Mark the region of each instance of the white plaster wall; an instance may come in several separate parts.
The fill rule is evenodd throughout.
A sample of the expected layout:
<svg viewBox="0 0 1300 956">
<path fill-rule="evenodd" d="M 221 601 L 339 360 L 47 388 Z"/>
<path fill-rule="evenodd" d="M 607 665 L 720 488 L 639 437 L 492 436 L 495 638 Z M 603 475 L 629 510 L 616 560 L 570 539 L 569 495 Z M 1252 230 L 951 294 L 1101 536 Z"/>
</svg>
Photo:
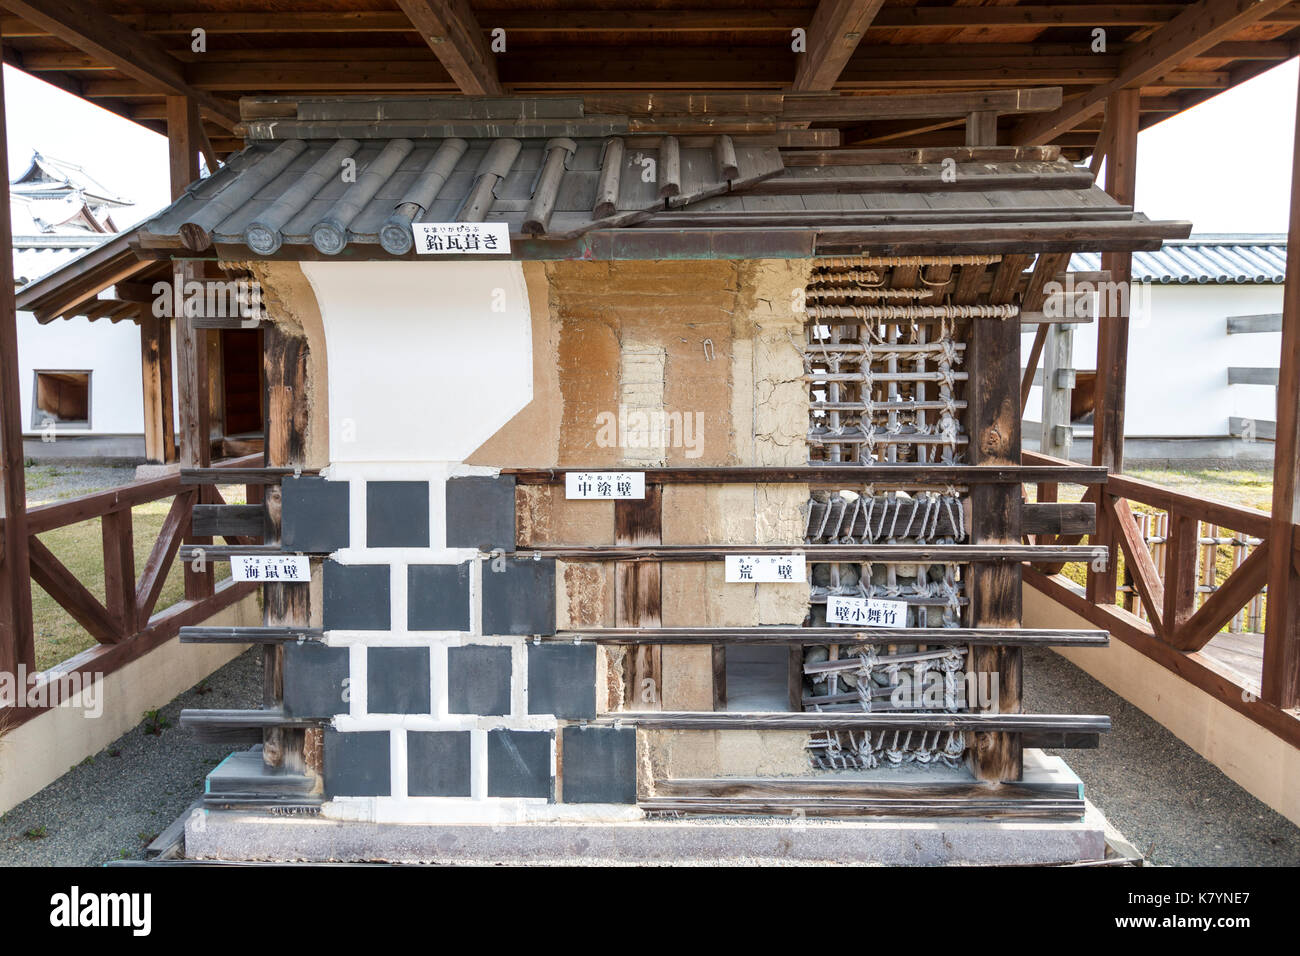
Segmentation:
<svg viewBox="0 0 1300 956">
<path fill-rule="evenodd" d="M 304 262 L 302 266 L 320 305 L 329 359 L 330 456 L 333 462 L 457 462 L 464 459 L 527 404 L 532 398 L 531 322 L 521 262 L 395 262 Z"/>
<path fill-rule="evenodd" d="M 32 421 L 34 370 L 91 371 L 91 427 L 60 426 L 59 431 L 74 435 L 143 434 L 143 420 L 139 326 L 129 320 L 114 324 L 106 320 L 91 322 L 83 318 L 57 319 L 46 325 L 39 324 L 30 312 L 18 312 L 17 319 L 19 377 L 23 432 L 30 435 L 40 434 L 39 422 Z"/>
<path fill-rule="evenodd" d="M 1230 416 L 1271 421 L 1276 417 L 1275 389 L 1269 386 L 1228 385 L 1228 366 L 1278 367 L 1281 333 L 1226 334 L 1227 317 L 1281 312 L 1282 285 L 1151 285 L 1134 297 L 1130 333 L 1125 428 L 1128 437 L 1203 437 L 1228 435 Z M 1075 326 L 1073 367 L 1084 372 L 1096 368 L 1097 323 Z M 1032 389 L 1025 416 L 1028 421 L 1041 421 L 1042 389 Z M 1033 340 L 1032 331 L 1022 336 L 1022 362 L 1027 359 Z"/>
</svg>

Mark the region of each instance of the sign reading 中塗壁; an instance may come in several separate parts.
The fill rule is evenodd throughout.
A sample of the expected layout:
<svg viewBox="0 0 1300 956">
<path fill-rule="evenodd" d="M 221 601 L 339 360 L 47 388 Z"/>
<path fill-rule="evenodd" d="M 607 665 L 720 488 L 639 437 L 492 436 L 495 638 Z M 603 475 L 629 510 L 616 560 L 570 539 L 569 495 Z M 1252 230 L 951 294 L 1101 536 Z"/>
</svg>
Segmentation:
<svg viewBox="0 0 1300 956">
<path fill-rule="evenodd" d="M 310 582 L 310 570 L 309 559 L 304 556 L 256 556 L 232 556 L 231 560 L 233 581 L 282 582 Z"/>
<path fill-rule="evenodd" d="M 645 472 L 567 472 L 565 476 L 566 482 L 566 499 L 617 499 L 640 500 L 645 498 Z"/>
<path fill-rule="evenodd" d="M 509 227 L 507 223 L 465 222 L 443 223 L 417 222 L 412 224 L 415 249 L 418 254 L 439 255 L 482 254 L 508 254 L 510 250 Z"/>
<path fill-rule="evenodd" d="M 801 553 L 787 555 L 725 555 L 725 583 L 805 583 L 806 577 L 805 557 Z"/>
<path fill-rule="evenodd" d="M 844 624 L 890 628 L 902 628 L 906 626 L 907 614 L 907 603 L 903 601 L 858 598 L 830 595 L 827 600 L 827 613 L 826 618 L 828 624 Z"/>
</svg>

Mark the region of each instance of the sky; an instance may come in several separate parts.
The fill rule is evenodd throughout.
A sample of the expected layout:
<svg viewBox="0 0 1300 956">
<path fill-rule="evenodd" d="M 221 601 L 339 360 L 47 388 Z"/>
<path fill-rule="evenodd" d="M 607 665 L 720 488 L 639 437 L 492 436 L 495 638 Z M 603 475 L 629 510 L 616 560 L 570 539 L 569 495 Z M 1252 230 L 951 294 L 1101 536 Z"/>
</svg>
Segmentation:
<svg viewBox="0 0 1300 956">
<path fill-rule="evenodd" d="M 1297 60 L 1293 59 L 1139 135 L 1136 208 L 1153 219 L 1191 219 L 1196 232 L 1286 232 L 1297 85 Z M 169 193 L 165 138 L 10 67 L 4 71 L 10 172 L 16 178 L 26 167 L 34 149 L 82 166 L 103 185 L 136 202 L 135 208 L 113 213 L 120 227 L 132 225 L 168 203 Z"/>
</svg>

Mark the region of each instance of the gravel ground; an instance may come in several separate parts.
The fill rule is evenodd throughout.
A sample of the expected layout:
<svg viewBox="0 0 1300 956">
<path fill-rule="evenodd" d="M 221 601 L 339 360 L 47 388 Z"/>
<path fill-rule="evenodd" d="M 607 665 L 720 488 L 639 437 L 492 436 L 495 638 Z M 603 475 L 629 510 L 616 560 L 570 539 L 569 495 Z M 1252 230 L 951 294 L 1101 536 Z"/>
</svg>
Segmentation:
<svg viewBox="0 0 1300 956">
<path fill-rule="evenodd" d="M 1300 865 L 1300 829 L 1247 793 L 1150 718 L 1051 651 L 1031 648 L 1026 651 L 1025 709 L 1038 712 L 1111 714 L 1114 727 L 1096 751 L 1068 751 L 1061 754 L 1083 779 L 1088 797 L 1152 863 L 1164 865 Z M 226 745 L 200 745 L 176 726 L 182 707 L 254 707 L 261 699 L 261 661 L 255 648 L 207 679 L 202 695 L 193 688 L 161 711 L 170 725 L 158 736 L 146 734 L 142 724 L 0 819 L 0 865 L 95 865 L 111 859 L 141 857 L 148 842 L 186 809 L 201 792 L 203 778 L 230 750 Z"/>
<path fill-rule="evenodd" d="M 244 708 L 260 706 L 262 671 L 259 651 L 255 647 L 209 677 L 199 688 L 211 689 L 202 693 L 193 687 L 159 712 L 169 725 L 158 735 L 146 734 L 144 722 L 31 798 L 0 817 L 0 865 L 97 865 L 111 859 L 142 858 L 145 846 L 185 810 L 200 795 L 206 774 L 231 751 L 229 745 L 200 745 L 178 725 L 181 708 Z"/>
<path fill-rule="evenodd" d="M 1026 711 L 1044 713 L 1109 714 L 1114 728 L 1102 736 L 1099 749 L 1058 752 L 1085 783 L 1085 795 L 1153 865 L 1300 866 L 1300 828 L 1259 801 L 1146 714 L 1050 650 L 1026 648 L 1024 703 Z"/>
<path fill-rule="evenodd" d="M 135 466 L 111 466 L 51 463 L 26 466 L 25 473 L 27 492 L 27 501 L 29 506 L 72 497 L 128 483 L 134 480 Z"/>
</svg>

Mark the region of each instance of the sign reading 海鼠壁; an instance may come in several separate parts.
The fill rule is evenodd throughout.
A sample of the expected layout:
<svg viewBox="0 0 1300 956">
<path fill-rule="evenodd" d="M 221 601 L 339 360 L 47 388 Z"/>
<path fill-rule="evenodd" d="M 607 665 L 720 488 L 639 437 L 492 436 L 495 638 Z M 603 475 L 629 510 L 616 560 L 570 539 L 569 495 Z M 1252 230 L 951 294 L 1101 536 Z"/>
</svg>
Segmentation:
<svg viewBox="0 0 1300 956">
<path fill-rule="evenodd" d="M 303 556 L 277 555 L 257 556 L 236 556 L 231 557 L 232 577 L 235 581 L 253 581 L 274 583 L 310 581 L 310 568 L 308 559 Z"/>
<path fill-rule="evenodd" d="M 416 253 L 425 255 L 508 254 L 510 250 L 509 227 L 507 223 L 465 222 L 442 223 L 416 222 L 412 226 Z"/>
</svg>

